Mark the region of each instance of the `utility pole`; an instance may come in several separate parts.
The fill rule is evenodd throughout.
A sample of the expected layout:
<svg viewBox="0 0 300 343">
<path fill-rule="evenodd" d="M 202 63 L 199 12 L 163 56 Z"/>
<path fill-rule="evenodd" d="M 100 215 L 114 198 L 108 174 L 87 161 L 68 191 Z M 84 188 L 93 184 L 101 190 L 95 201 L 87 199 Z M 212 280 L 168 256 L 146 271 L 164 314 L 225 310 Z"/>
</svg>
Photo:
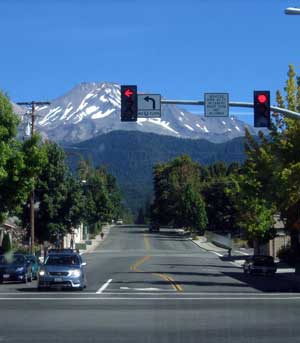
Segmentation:
<svg viewBox="0 0 300 343">
<path fill-rule="evenodd" d="M 34 186 L 33 188 L 30 195 L 30 250 L 31 254 L 35 254 L 34 248 L 35 228 L 35 219 L 34 212 L 35 210 L 34 206 L 35 200 L 35 193 Z M 35 124 L 36 116 L 35 114 L 36 106 L 43 105 L 50 105 L 50 102 L 41 102 L 33 101 L 31 102 L 19 102 L 16 104 L 23 106 L 31 106 L 31 112 L 30 117 L 31 115 L 31 137 L 33 136 L 35 129 Z"/>
</svg>

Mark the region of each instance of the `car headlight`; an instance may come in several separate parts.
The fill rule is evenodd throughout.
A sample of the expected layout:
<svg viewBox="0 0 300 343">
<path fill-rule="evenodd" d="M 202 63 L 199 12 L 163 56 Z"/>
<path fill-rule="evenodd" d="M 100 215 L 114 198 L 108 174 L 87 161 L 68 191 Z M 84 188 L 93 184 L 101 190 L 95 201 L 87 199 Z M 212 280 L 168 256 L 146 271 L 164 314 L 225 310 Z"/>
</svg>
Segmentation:
<svg viewBox="0 0 300 343">
<path fill-rule="evenodd" d="M 24 267 L 20 267 L 16 269 L 16 272 L 23 272 L 24 271 Z"/>
<path fill-rule="evenodd" d="M 40 277 L 41 276 L 47 275 L 46 274 L 45 270 L 40 270 L 39 273 Z"/>
<path fill-rule="evenodd" d="M 71 270 L 70 272 L 70 276 L 79 277 L 81 276 L 81 271 L 79 270 Z"/>
</svg>

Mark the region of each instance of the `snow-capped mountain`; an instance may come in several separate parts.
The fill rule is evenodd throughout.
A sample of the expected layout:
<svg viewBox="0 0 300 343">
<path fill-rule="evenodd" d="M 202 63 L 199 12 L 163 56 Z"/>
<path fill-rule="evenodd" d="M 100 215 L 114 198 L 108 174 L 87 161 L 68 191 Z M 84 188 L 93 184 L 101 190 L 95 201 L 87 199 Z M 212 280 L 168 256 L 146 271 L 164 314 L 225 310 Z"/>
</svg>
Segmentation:
<svg viewBox="0 0 300 343">
<path fill-rule="evenodd" d="M 255 129 L 234 117 L 222 118 L 209 118 L 202 116 L 193 114 L 174 105 L 162 105 L 162 117 L 158 119 L 144 119 L 140 118 L 137 122 L 120 122 L 120 84 L 104 82 L 102 83 L 81 83 L 62 96 L 51 101 L 51 105 L 37 108 L 37 112 L 38 116 L 37 125 L 38 130 L 51 139 L 62 142 L 74 143 L 83 141 L 104 133 L 116 130 L 135 130 L 173 136 L 181 138 L 205 139 L 215 142 L 223 142 L 244 135 L 244 128 L 248 127 L 253 134 Z M 15 111 L 21 115 L 22 111 L 19 107 L 15 107 Z"/>
</svg>

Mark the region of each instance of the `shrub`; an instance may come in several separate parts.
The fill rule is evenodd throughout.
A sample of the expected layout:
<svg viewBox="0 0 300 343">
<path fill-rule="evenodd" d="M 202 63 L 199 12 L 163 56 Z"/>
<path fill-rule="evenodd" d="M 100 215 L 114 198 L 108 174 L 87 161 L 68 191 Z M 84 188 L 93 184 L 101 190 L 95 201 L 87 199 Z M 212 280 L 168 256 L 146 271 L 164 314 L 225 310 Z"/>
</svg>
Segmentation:
<svg viewBox="0 0 300 343">
<path fill-rule="evenodd" d="M 300 255 L 296 252 L 293 252 L 291 249 L 290 245 L 287 245 L 287 246 L 280 248 L 277 254 L 277 257 L 282 261 L 293 267 L 300 263 L 299 256 Z"/>
<path fill-rule="evenodd" d="M 26 255 L 30 253 L 30 248 L 26 246 L 15 246 L 17 247 L 13 247 L 15 248 L 13 249 L 15 253 L 26 254 Z"/>
</svg>

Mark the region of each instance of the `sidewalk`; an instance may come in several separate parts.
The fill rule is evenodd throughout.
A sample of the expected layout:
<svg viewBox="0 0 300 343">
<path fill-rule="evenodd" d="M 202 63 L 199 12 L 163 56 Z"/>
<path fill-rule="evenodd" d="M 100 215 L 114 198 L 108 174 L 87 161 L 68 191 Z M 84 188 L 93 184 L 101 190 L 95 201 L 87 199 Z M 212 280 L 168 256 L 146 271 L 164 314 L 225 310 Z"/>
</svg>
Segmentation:
<svg viewBox="0 0 300 343">
<path fill-rule="evenodd" d="M 245 256 L 245 257 L 250 255 L 237 250 L 233 250 L 231 259 L 228 255 L 228 250 L 223 248 L 219 247 L 212 243 L 207 241 L 206 237 L 202 236 L 195 240 L 190 240 L 195 244 L 201 248 L 207 251 L 212 252 L 219 256 L 227 260 L 231 263 L 236 265 L 241 268 L 245 260 L 246 259 L 240 259 L 234 260 L 238 256 L 234 253 L 239 253 L 239 257 Z M 300 275 L 295 274 L 295 268 L 291 268 L 291 267 L 283 263 L 278 262 L 278 265 L 276 274 L 281 278 L 289 281 L 293 281 L 297 283 L 300 288 Z"/>
<path fill-rule="evenodd" d="M 91 245 L 87 245 L 87 249 L 83 250 L 80 250 L 80 254 L 89 253 L 94 251 L 107 237 L 107 236 L 109 233 L 111 226 L 105 226 L 102 231 L 104 234 L 104 236 L 102 240 L 101 238 L 101 234 L 97 235 L 94 239 L 90 240 L 92 241 L 92 244 Z"/>
</svg>

